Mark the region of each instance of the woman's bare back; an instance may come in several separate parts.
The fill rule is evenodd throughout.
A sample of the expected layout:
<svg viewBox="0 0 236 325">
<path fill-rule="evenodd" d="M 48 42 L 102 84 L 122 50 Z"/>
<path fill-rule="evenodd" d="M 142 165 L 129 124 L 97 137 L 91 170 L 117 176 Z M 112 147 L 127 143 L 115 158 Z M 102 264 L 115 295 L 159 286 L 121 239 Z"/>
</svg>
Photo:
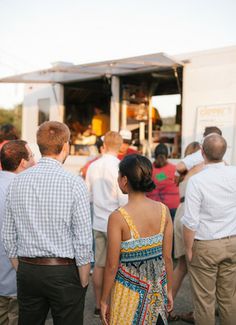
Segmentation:
<svg viewBox="0 0 236 325">
<path fill-rule="evenodd" d="M 134 201 L 130 201 L 124 208 L 131 218 L 141 238 L 142 237 L 150 237 L 155 235 L 160 232 L 161 220 L 163 205 L 160 203 L 147 198 L 143 198 L 145 199 L 138 201 L 140 202 Z M 122 241 L 129 240 L 131 237 L 129 227 L 124 220 L 122 227 L 123 232 L 122 237 Z"/>
</svg>

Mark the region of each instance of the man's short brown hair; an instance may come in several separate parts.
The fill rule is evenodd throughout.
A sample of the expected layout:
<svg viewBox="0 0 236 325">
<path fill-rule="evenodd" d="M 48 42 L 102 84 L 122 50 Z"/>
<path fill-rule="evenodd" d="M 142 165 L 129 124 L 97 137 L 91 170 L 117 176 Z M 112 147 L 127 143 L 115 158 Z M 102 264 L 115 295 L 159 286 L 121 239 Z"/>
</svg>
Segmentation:
<svg viewBox="0 0 236 325">
<path fill-rule="evenodd" d="M 18 168 L 20 164 L 22 159 L 29 160 L 29 152 L 26 147 L 27 142 L 23 140 L 12 140 L 3 145 L 3 146 L 0 153 L 1 164 L 2 166 L 2 170 L 13 172 Z"/>
<path fill-rule="evenodd" d="M 104 137 L 104 145 L 105 145 L 107 150 L 109 151 L 110 150 L 118 152 L 121 146 L 123 141 L 121 136 L 118 132 L 112 131 L 110 131 L 106 133 Z"/>
<path fill-rule="evenodd" d="M 212 134 L 205 137 L 202 147 L 204 153 L 209 162 L 218 162 L 222 161 L 222 160 L 227 148 L 227 143 L 225 139 L 221 136 L 217 134 Z"/>
<path fill-rule="evenodd" d="M 64 144 L 69 141 L 70 137 L 70 132 L 68 126 L 63 123 L 55 121 L 48 121 L 41 124 L 37 132 L 37 142 L 40 151 L 43 156 L 48 155 L 59 155 L 62 150 Z"/>
</svg>

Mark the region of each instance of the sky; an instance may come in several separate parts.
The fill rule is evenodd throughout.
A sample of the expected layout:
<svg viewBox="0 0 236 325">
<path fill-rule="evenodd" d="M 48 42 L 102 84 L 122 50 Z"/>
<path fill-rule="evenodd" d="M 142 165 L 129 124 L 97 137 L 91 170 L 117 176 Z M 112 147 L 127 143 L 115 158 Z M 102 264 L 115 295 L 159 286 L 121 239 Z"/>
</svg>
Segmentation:
<svg viewBox="0 0 236 325">
<path fill-rule="evenodd" d="M 222 47 L 236 45 L 236 0 L 115 0 L 42 0 L 38 1 L 26 0 L 0 0 L 0 77 L 8 76 L 49 67 L 52 62 L 63 61 L 79 64 L 161 52 L 171 55 Z M 11 107 L 23 100 L 23 85 L 0 85 L 0 107 Z"/>
</svg>

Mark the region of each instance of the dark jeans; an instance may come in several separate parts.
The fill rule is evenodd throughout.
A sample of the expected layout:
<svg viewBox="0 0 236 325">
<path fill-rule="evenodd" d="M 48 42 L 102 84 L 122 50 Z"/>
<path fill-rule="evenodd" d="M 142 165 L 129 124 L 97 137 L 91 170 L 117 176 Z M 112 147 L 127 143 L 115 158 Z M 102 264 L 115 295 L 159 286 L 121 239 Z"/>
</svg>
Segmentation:
<svg viewBox="0 0 236 325">
<path fill-rule="evenodd" d="M 172 220 L 173 223 L 174 221 L 175 214 L 177 209 L 176 208 L 172 208 L 171 210 L 170 208 L 170 213 Z"/>
<path fill-rule="evenodd" d="M 75 265 L 57 266 L 32 265 L 20 261 L 17 273 L 17 282 L 19 309 L 19 321 L 18 325 L 44 325 L 49 309 L 51 309 L 54 325 L 83 325 L 83 315 L 86 289 L 81 286 L 80 280 L 77 267 Z"/>
</svg>

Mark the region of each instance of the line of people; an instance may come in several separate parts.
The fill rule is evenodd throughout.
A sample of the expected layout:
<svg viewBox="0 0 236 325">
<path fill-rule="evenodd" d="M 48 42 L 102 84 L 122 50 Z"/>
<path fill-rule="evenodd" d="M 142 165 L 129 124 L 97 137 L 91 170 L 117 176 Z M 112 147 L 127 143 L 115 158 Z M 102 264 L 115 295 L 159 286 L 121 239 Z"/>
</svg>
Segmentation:
<svg viewBox="0 0 236 325">
<path fill-rule="evenodd" d="M 181 174 L 186 173 L 180 186 L 180 204 L 174 220 L 174 213 L 177 207 L 178 187 L 169 187 L 163 195 L 163 184 L 169 185 L 168 178 L 174 178 L 174 168 L 168 165 L 165 148 L 162 144 L 157 148 L 154 166 L 147 158 L 137 154 L 126 155 L 121 161 L 117 158 L 123 140 L 119 133 L 111 131 L 104 136 L 103 154 L 87 168 L 85 183 L 81 177 L 70 174 L 63 169 L 63 164 L 69 154 L 70 131 L 64 123 L 50 121 L 42 124 L 37 131 L 37 141 L 42 157 L 36 165 L 31 151 L 26 142 L 19 140 L 10 141 L 3 146 L 1 152 L 2 169 L 0 173 L 1 207 L 1 244 L 1 255 L 0 292 L 0 323 L 4 324 L 9 317 L 17 319 L 16 304 L 15 268 L 17 272 L 17 298 L 19 305 L 19 325 L 44 324 L 50 308 L 54 324 L 83 324 L 84 301 L 89 280 L 90 264 L 93 260 L 93 230 L 95 242 L 95 264 L 93 275 L 96 302 L 95 315 L 100 315 L 104 324 L 167 324 L 170 317 L 177 319 L 173 313 L 173 300 L 188 269 L 192 286 L 195 324 L 215 324 L 215 302 L 217 298 L 221 323 L 227 325 L 235 324 L 236 311 L 236 167 L 226 165 L 223 158 L 227 145 L 225 140 L 217 131 L 206 130 L 201 148 L 195 143 L 190 145 L 187 155 L 176 168 Z M 173 233 L 172 218 L 175 224 L 175 254 L 179 259 L 174 272 L 172 262 L 172 245 Z M 152 195 L 156 195 L 160 186 L 162 194 L 155 202 Z M 93 227 L 91 221 L 90 201 L 92 205 Z M 189 151 L 197 152 L 189 156 Z M 169 197 L 175 198 L 175 204 Z"/>
</svg>

